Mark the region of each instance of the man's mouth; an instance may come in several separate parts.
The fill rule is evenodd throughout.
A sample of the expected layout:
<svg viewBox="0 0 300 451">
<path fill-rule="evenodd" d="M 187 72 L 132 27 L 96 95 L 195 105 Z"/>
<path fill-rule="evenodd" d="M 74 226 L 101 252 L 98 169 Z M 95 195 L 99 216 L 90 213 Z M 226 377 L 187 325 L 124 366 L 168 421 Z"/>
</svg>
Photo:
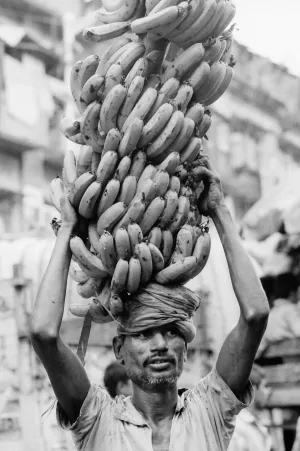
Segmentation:
<svg viewBox="0 0 300 451">
<path fill-rule="evenodd" d="M 164 367 L 169 365 L 170 364 L 175 364 L 174 359 L 170 358 L 155 357 L 157 358 L 152 358 L 148 360 L 147 365 L 149 365 L 155 367 Z"/>
</svg>

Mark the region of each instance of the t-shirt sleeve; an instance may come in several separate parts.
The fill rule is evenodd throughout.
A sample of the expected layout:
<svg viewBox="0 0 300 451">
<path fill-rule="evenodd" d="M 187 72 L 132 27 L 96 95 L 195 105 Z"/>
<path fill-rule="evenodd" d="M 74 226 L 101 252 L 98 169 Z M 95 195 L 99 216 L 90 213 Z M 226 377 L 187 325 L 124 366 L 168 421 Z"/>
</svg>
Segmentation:
<svg viewBox="0 0 300 451">
<path fill-rule="evenodd" d="M 81 444 L 89 435 L 97 419 L 103 414 L 103 410 L 110 409 L 111 399 L 107 392 L 102 388 L 92 383 L 84 401 L 77 419 L 73 424 L 70 423 L 66 414 L 62 407 L 57 402 L 56 416 L 58 424 L 64 429 L 72 432 L 73 440 L 80 450 L 81 448 Z"/>
<path fill-rule="evenodd" d="M 249 380 L 244 394 L 241 400 L 237 398 L 219 374 L 215 366 L 212 371 L 204 378 L 199 382 L 194 390 L 194 395 L 204 404 L 220 450 L 226 450 L 228 446 L 234 431 L 236 417 L 242 409 L 249 406 L 253 400 L 254 395 L 252 386 Z"/>
</svg>

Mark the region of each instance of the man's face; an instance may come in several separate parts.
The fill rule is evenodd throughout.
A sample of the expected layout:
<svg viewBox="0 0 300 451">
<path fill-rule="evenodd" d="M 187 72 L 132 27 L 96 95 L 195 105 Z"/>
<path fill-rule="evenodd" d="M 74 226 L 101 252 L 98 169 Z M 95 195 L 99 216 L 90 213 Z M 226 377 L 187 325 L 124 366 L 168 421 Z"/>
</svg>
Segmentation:
<svg viewBox="0 0 300 451">
<path fill-rule="evenodd" d="M 143 387 L 154 388 L 163 387 L 176 384 L 177 381 L 183 370 L 183 365 L 186 357 L 187 351 L 185 340 L 174 325 L 168 325 L 157 328 L 153 328 L 136 335 L 126 336 L 120 349 L 126 370 L 133 383 Z"/>
</svg>

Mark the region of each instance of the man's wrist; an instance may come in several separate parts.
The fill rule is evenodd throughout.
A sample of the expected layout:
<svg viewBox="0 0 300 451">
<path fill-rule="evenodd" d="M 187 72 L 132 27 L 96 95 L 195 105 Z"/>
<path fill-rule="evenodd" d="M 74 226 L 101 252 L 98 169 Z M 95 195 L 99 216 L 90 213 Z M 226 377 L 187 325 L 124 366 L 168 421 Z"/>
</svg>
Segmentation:
<svg viewBox="0 0 300 451">
<path fill-rule="evenodd" d="M 74 227 L 73 225 L 66 224 L 62 224 L 58 232 L 57 236 L 62 236 L 71 237 L 72 233 L 73 233 Z"/>
<path fill-rule="evenodd" d="M 223 214 L 229 214 L 229 212 L 228 208 L 225 203 L 226 202 L 222 202 L 211 212 L 209 216 L 210 216 L 213 221 L 216 219 L 220 218 Z"/>
</svg>

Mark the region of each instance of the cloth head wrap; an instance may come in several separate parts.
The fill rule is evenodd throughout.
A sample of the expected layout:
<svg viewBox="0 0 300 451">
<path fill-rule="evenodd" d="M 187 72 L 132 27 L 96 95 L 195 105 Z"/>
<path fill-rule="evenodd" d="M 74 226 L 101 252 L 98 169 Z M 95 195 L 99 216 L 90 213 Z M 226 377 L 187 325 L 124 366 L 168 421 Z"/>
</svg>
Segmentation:
<svg viewBox="0 0 300 451">
<path fill-rule="evenodd" d="M 123 335 L 127 335 L 136 334 L 148 329 L 155 327 L 160 327 L 169 324 L 174 324 L 185 339 L 186 343 L 192 342 L 196 334 L 196 329 L 192 321 L 194 315 L 200 304 L 200 297 L 183 286 L 164 286 L 154 283 L 150 283 L 145 287 L 140 289 L 133 295 L 124 298 L 124 304 L 125 310 L 121 317 L 118 318 L 118 334 Z"/>
</svg>

